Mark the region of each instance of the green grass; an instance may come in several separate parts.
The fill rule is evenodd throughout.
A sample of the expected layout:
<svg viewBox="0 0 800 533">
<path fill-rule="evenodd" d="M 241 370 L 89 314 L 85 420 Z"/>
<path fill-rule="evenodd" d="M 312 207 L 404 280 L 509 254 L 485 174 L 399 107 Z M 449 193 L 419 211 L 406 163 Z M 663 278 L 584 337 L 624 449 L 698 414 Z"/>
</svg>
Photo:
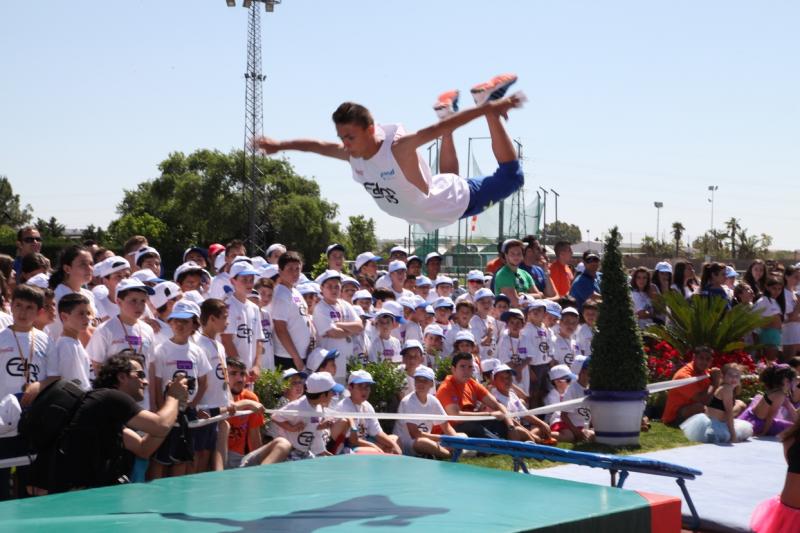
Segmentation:
<svg viewBox="0 0 800 533">
<path fill-rule="evenodd" d="M 672 428 L 658 422 L 653 422 L 650 431 L 641 434 L 639 446 L 614 447 L 595 443 L 586 443 L 574 444 L 560 443 L 557 447 L 569 450 L 626 455 L 644 453 L 660 450 L 693 445 L 698 444 L 689 441 L 680 429 Z M 513 470 L 513 464 L 510 456 L 498 455 L 495 456 L 459 459 L 461 463 L 504 470 Z M 528 469 L 546 468 L 563 464 L 549 461 L 527 460 Z"/>
</svg>

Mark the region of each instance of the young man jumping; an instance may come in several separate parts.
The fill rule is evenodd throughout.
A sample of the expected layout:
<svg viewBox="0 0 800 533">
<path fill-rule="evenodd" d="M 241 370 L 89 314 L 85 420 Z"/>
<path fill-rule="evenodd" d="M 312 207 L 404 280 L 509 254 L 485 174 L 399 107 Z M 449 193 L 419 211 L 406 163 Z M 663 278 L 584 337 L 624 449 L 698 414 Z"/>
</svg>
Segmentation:
<svg viewBox="0 0 800 533">
<path fill-rule="evenodd" d="M 306 151 L 351 162 L 354 180 L 363 185 L 381 209 L 391 215 L 419 225 L 426 231 L 432 231 L 464 218 L 479 214 L 493 204 L 506 198 L 523 186 L 524 178 L 514 145 L 500 119 L 511 109 L 520 107 L 526 99 L 521 92 L 504 98 L 508 89 L 518 78 L 512 74 L 504 74 L 471 89 L 477 107 L 458 112 L 458 91 L 449 91 L 440 96 L 434 108 L 441 121 L 414 133 L 407 133 L 400 124 L 376 125 L 369 111 L 363 106 L 350 102 L 342 103 L 332 116 L 340 142 L 336 143 L 307 139 L 279 141 L 264 137 L 254 139 L 254 145 L 267 154 L 288 150 Z M 493 152 L 499 168 L 490 176 L 464 179 L 460 177 L 453 135 L 454 130 L 481 116 L 487 117 Z M 434 175 L 417 148 L 442 137 L 439 174 Z"/>
</svg>

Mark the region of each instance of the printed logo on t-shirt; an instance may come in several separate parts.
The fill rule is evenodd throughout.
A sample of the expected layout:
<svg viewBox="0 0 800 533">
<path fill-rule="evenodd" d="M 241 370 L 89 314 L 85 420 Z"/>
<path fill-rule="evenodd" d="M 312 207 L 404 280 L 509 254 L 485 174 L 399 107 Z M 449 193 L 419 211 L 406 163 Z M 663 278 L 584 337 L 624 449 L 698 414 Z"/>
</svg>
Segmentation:
<svg viewBox="0 0 800 533">
<path fill-rule="evenodd" d="M 367 192 L 375 199 L 384 199 L 391 204 L 398 204 L 399 200 L 395 196 L 396 192 L 390 188 L 381 187 L 377 182 L 365 182 L 364 186 Z"/>
<path fill-rule="evenodd" d="M 341 318 L 341 316 L 339 312 L 334 310 L 331 310 L 329 313 L 329 317 L 333 319 L 340 320 Z"/>
<path fill-rule="evenodd" d="M 188 360 L 179 360 L 177 361 L 176 362 L 176 369 L 179 370 L 190 370 L 194 367 L 192 361 Z"/>
<path fill-rule="evenodd" d="M 314 433 L 309 431 L 303 431 L 298 434 L 297 439 L 298 444 L 305 447 L 310 447 L 313 442 L 314 437 Z"/>
<path fill-rule="evenodd" d="M 126 335 L 125 340 L 126 342 L 132 346 L 142 346 L 142 338 L 139 336 L 130 335 Z"/>
<path fill-rule="evenodd" d="M 218 380 L 223 381 L 225 380 L 225 374 L 224 369 L 221 363 L 218 363 L 215 369 L 215 374 Z"/>
<path fill-rule="evenodd" d="M 570 365 L 573 363 L 575 355 L 572 353 L 568 353 L 564 355 L 564 362 L 565 364 Z"/>
<path fill-rule="evenodd" d="M 389 179 L 394 177 L 395 175 L 395 170 L 394 168 L 390 169 L 391 170 L 380 172 L 380 174 L 379 175 L 381 179 Z"/>
<path fill-rule="evenodd" d="M 423 422 L 417 425 L 419 431 L 427 433 L 428 432 L 430 432 L 430 430 L 427 425 L 427 424 Z"/>
<path fill-rule="evenodd" d="M 237 338 L 247 339 L 247 344 L 251 344 L 252 330 L 247 324 L 241 324 L 237 326 Z"/>
<path fill-rule="evenodd" d="M 549 343 L 545 341 L 541 341 L 538 346 L 539 350 L 542 354 L 546 354 L 549 353 Z"/>
<path fill-rule="evenodd" d="M 25 360 L 18 357 L 14 357 L 9 360 L 6 365 L 6 371 L 9 376 L 16 377 L 24 377 L 27 363 Z M 32 363 L 28 366 L 29 372 L 29 381 L 31 382 L 38 381 L 39 369 L 38 365 Z"/>
<path fill-rule="evenodd" d="M 394 354 L 395 354 L 394 349 L 388 348 L 383 350 L 383 354 L 384 358 L 389 358 L 389 359 L 393 358 Z"/>
</svg>

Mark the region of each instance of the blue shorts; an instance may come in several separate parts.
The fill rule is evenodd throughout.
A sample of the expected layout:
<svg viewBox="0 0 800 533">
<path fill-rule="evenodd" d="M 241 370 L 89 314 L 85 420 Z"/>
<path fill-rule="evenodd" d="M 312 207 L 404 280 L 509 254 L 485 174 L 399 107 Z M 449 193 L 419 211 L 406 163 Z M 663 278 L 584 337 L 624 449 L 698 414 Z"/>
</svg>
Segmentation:
<svg viewBox="0 0 800 533">
<path fill-rule="evenodd" d="M 494 204 L 503 200 L 521 188 L 524 184 L 524 175 L 519 160 L 515 160 L 510 162 L 500 163 L 495 173 L 489 176 L 471 178 L 467 180 L 470 191 L 470 197 L 468 206 L 461 218 L 465 218 L 480 214 Z"/>
</svg>

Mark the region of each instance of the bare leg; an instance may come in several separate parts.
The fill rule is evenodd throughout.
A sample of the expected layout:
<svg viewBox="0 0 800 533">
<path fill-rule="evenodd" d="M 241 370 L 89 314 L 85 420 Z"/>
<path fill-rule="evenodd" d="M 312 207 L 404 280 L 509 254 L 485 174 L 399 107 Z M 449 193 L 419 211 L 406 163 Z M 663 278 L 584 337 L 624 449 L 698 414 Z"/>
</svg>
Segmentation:
<svg viewBox="0 0 800 533">
<path fill-rule="evenodd" d="M 488 113 L 486 117 L 492 144 L 492 149 L 497 162 L 501 164 L 513 161 L 517 159 L 517 153 L 513 143 L 500 119 L 499 113 Z"/>
<path fill-rule="evenodd" d="M 430 439 L 424 437 L 420 437 L 414 441 L 413 446 L 415 452 L 421 455 L 430 455 L 440 459 L 449 459 L 451 456 L 451 452 L 447 449 L 442 447 L 436 442 Z"/>
<path fill-rule="evenodd" d="M 227 421 L 221 421 L 218 426 L 217 444 L 212 457 L 213 466 L 212 467 L 214 471 L 223 471 L 227 458 L 227 445 L 230 427 Z"/>
<path fill-rule="evenodd" d="M 278 437 L 265 446 L 267 454 L 261 461 L 260 465 L 274 464 L 285 461 L 288 457 L 292 449 L 291 443 L 286 438 Z"/>
<path fill-rule="evenodd" d="M 457 157 L 452 131 L 451 131 L 444 134 L 441 139 L 439 159 L 439 173 L 450 173 L 458 175 L 459 173 L 459 163 Z"/>
</svg>

